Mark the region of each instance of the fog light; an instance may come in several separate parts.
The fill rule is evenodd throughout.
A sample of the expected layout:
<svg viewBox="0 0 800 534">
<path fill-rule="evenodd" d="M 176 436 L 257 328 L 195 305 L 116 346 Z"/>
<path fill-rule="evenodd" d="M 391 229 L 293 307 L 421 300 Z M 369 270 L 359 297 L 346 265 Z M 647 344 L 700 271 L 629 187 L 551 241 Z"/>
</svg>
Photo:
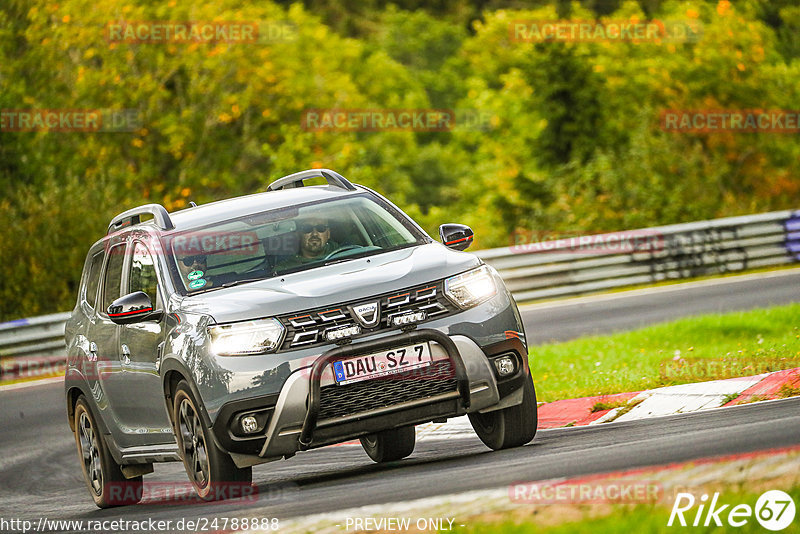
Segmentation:
<svg viewBox="0 0 800 534">
<path fill-rule="evenodd" d="M 397 315 L 392 318 L 392 322 L 393 326 L 400 326 L 413 323 L 419 322 L 425 320 L 427 314 L 423 311 L 416 312 L 411 312 Z"/>
<path fill-rule="evenodd" d="M 249 434 L 256 432 L 258 428 L 258 423 L 255 417 L 251 415 L 242 417 L 240 424 L 243 432 Z"/>
<path fill-rule="evenodd" d="M 507 356 L 502 356 L 494 360 L 494 364 L 498 374 L 501 377 L 509 376 L 515 372 L 515 359 L 509 355 L 505 355 Z"/>
<path fill-rule="evenodd" d="M 325 336 L 328 341 L 335 341 L 351 337 L 357 335 L 361 333 L 361 328 L 357 324 L 352 326 L 344 327 L 339 327 L 332 329 L 330 329 L 325 332 Z"/>
</svg>

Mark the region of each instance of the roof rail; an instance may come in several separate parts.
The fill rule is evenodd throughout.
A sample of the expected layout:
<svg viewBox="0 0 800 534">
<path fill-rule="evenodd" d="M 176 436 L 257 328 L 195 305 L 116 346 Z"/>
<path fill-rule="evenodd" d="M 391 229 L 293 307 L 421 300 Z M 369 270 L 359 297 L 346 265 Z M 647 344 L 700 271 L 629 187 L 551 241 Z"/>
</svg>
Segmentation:
<svg viewBox="0 0 800 534">
<path fill-rule="evenodd" d="M 161 204 L 148 204 L 128 210 L 114 217 L 108 227 L 108 233 L 119 230 L 125 227 L 140 223 L 142 214 L 149 214 L 153 215 L 155 221 L 161 230 L 171 230 L 175 228 L 168 212 Z"/>
<path fill-rule="evenodd" d="M 274 181 L 268 186 L 267 191 L 274 191 L 284 189 L 296 188 L 304 186 L 304 181 L 311 178 L 324 177 L 329 185 L 341 188 L 350 191 L 355 191 L 356 187 L 348 180 L 338 173 L 329 169 L 310 169 L 285 176 Z"/>
</svg>

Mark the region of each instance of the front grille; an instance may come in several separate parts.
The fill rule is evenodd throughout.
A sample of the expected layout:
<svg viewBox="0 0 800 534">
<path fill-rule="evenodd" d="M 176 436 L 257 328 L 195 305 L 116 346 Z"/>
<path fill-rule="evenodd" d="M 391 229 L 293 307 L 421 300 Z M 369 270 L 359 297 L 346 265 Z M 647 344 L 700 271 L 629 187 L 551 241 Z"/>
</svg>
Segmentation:
<svg viewBox="0 0 800 534">
<path fill-rule="evenodd" d="M 425 318 L 422 322 L 444 316 L 457 310 L 456 306 L 443 295 L 443 281 L 438 281 L 380 295 L 368 299 L 364 299 L 277 317 L 284 326 L 287 332 L 279 351 L 284 351 L 317 346 L 332 343 L 326 339 L 326 331 L 357 326 L 362 330 L 352 338 L 357 338 L 388 330 L 400 328 L 392 325 L 393 318 L 397 315 L 425 311 Z M 378 302 L 379 321 L 373 326 L 366 326 L 355 318 L 354 308 Z"/>
<path fill-rule="evenodd" d="M 411 401 L 423 399 L 446 393 L 456 392 L 457 386 L 454 368 L 449 360 L 438 360 L 427 367 L 391 377 L 374 379 L 341 386 L 332 385 L 321 388 L 319 420 L 340 417 L 369 411 Z"/>
</svg>

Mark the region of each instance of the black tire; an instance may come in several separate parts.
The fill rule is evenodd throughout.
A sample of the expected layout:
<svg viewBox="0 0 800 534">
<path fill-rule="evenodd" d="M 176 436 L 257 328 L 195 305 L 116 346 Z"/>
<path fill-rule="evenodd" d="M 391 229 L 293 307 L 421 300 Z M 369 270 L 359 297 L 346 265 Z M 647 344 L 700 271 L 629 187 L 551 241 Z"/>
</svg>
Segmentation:
<svg viewBox="0 0 800 534">
<path fill-rule="evenodd" d="M 228 496 L 240 496 L 242 492 L 241 486 L 252 483 L 252 467 L 238 468 L 234 463 L 230 455 L 217 448 L 209 429 L 201 416 L 187 382 L 183 379 L 177 386 L 174 397 L 172 416 L 180 455 L 189 479 L 201 499 L 208 501 L 223 500 Z M 236 485 L 236 491 L 229 491 L 228 485 Z"/>
<path fill-rule="evenodd" d="M 469 418 L 473 428 L 478 436 L 485 445 L 494 450 L 500 450 L 520 446 L 530 442 L 535 436 L 538 422 L 536 396 L 533 382 L 530 374 L 524 382 L 522 404 L 486 413 L 470 413 Z"/>
<path fill-rule="evenodd" d="M 75 437 L 79 460 L 87 487 L 96 505 L 100 508 L 106 508 L 136 504 L 141 500 L 143 488 L 143 479 L 141 475 L 127 480 L 110 452 L 101 434 L 88 402 L 82 394 L 76 402 L 74 413 Z"/>
<path fill-rule="evenodd" d="M 389 430 L 382 431 L 375 434 L 371 434 L 360 438 L 361 444 L 368 456 L 377 463 L 381 463 L 399 460 L 408 456 L 412 453 L 415 447 L 415 429 L 413 425 Z"/>
</svg>

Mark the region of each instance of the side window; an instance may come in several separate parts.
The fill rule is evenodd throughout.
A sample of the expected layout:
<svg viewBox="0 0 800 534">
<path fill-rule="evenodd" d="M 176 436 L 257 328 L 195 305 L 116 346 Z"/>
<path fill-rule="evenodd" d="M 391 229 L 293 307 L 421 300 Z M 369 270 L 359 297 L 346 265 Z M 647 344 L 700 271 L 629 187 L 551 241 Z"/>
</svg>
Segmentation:
<svg viewBox="0 0 800 534">
<path fill-rule="evenodd" d="M 92 258 L 87 281 L 85 296 L 86 303 L 92 308 L 94 308 L 96 304 L 102 266 L 104 258 L 104 254 L 102 252 L 97 254 Z"/>
<path fill-rule="evenodd" d="M 134 248 L 129 279 L 129 292 L 143 291 L 149 296 L 154 306 L 156 306 L 158 295 L 158 279 L 152 256 L 147 248 L 140 242 L 136 242 Z"/>
<path fill-rule="evenodd" d="M 102 311 L 105 313 L 112 302 L 121 296 L 121 279 L 125 254 L 125 244 L 120 244 L 111 248 L 109 252 L 109 257 L 104 278 L 104 282 Z"/>
</svg>

